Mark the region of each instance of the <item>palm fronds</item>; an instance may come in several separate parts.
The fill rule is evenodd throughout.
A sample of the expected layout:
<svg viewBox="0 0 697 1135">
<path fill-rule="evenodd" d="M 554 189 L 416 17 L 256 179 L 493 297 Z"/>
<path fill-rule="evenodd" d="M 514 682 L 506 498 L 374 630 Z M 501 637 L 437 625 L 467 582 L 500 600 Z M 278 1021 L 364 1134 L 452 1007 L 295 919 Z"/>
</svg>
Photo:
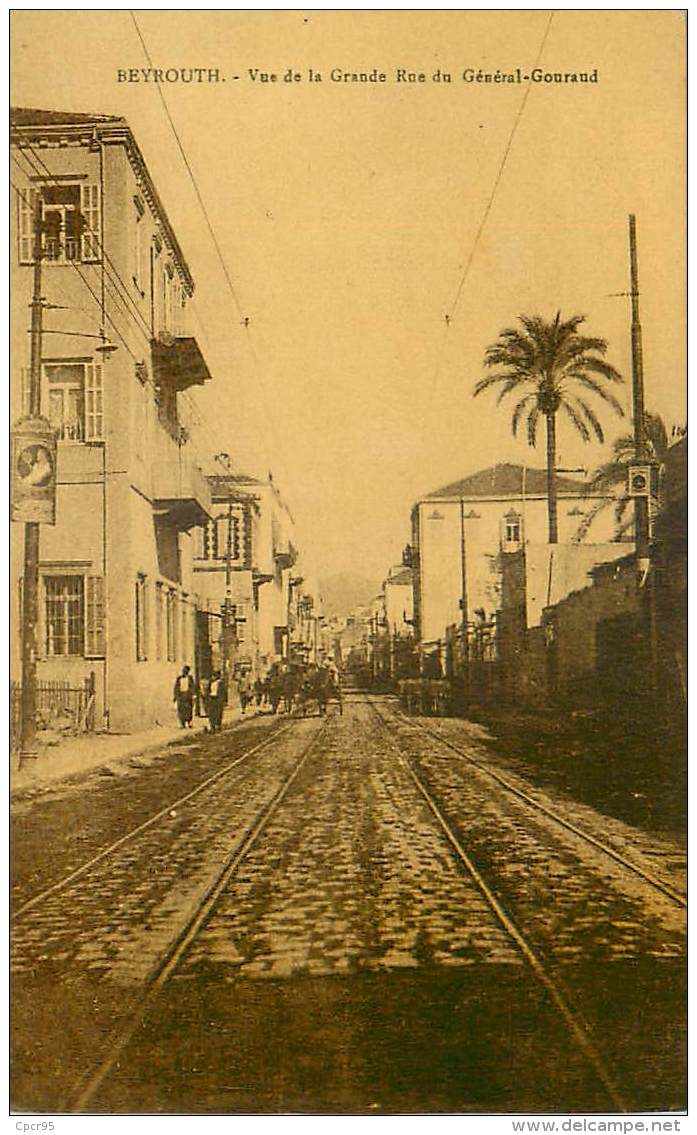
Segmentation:
<svg viewBox="0 0 697 1135">
<path fill-rule="evenodd" d="M 517 404 L 514 409 L 511 424 L 514 437 L 517 436 L 517 431 L 520 420 L 524 411 L 530 405 L 531 401 L 536 401 L 536 393 L 530 393 L 523 397 Z"/>
<path fill-rule="evenodd" d="M 484 353 L 484 366 L 496 370 L 475 382 L 474 396 L 498 386 L 497 405 L 510 393 L 528 386 L 530 390 L 515 405 L 511 422 L 513 432 L 516 437 L 523 414 L 527 412 L 527 438 L 532 447 L 536 442 L 538 420 L 541 414 L 548 418 L 561 408 L 585 442 L 593 438 L 604 441 L 604 431 L 596 411 L 582 395 L 591 392 L 621 417 L 624 411 L 621 403 L 609 387 L 623 382 L 621 374 L 603 357 L 607 349 L 607 341 L 601 337 L 580 335 L 579 330 L 586 318 L 578 313 L 564 320 L 558 310 L 550 321 L 536 315 L 521 314 L 518 318 L 519 326 L 504 328 Z"/>
</svg>

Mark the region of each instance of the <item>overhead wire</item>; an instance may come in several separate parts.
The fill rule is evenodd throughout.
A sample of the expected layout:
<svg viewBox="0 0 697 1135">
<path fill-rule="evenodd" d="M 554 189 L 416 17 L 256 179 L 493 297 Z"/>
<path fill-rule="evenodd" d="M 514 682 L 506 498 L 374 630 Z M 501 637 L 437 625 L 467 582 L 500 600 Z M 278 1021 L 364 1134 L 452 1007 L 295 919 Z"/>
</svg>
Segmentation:
<svg viewBox="0 0 697 1135">
<path fill-rule="evenodd" d="M 439 381 L 445 343 L 467 280 L 469 276 L 477 249 L 493 206 L 506 164 L 533 85 L 528 83 L 515 115 L 491 189 L 462 273 L 449 310 L 444 317 L 444 326 L 438 351 L 435 370 L 431 385 L 430 400 L 433 405 Z M 539 65 L 551 28 L 555 13 L 553 9 L 549 15 L 533 66 L 533 70 Z"/>
<path fill-rule="evenodd" d="M 155 85 L 164 111 L 194 190 L 200 208 L 218 258 L 227 286 L 245 331 L 245 338 L 253 363 L 257 384 L 263 392 L 269 424 L 274 435 L 277 451 L 279 447 L 279 439 L 271 400 L 268 395 L 265 378 L 250 333 L 250 321 L 241 304 L 234 284 L 200 189 L 184 146 L 182 142 L 160 84 Z M 153 69 L 153 62 L 133 9 L 128 11 L 149 66 Z"/>
<path fill-rule="evenodd" d="M 109 272 L 105 271 L 104 276 L 105 288 L 108 286 L 113 295 L 114 302 L 121 314 L 125 316 L 128 324 L 132 323 L 132 316 L 130 310 L 124 306 L 120 292 L 116 287 Z M 102 306 L 102 300 L 93 290 L 89 288 L 100 310 Z M 64 261 L 73 268 L 79 275 L 83 275 L 79 270 L 75 261 L 71 260 Z M 139 325 L 135 324 L 134 329 L 140 332 L 149 345 L 149 335 L 145 334 Z M 26 164 L 36 174 L 37 168 L 25 155 Z M 27 172 L 13 155 L 13 159 L 19 170 L 27 176 Z M 23 199 L 30 208 L 30 203 L 23 194 Z M 92 234 L 93 230 L 86 228 L 85 233 Z M 103 253 L 103 246 L 100 240 L 100 249 Z M 43 162 L 44 169 L 51 173 Z M 49 179 L 41 175 L 44 182 Z M 114 327 L 113 320 L 109 319 Z M 98 239 L 98 234 L 94 234 Z"/>
<path fill-rule="evenodd" d="M 150 346 L 152 335 L 151 329 L 145 320 L 129 292 L 128 287 L 106 249 L 99 233 L 87 226 L 84 231 L 93 236 L 97 240 L 104 259 L 105 279 L 112 282 L 112 287 L 129 309 L 125 313 L 127 320 L 131 319 L 131 311 L 140 325 L 146 344 Z M 37 166 L 43 167 L 46 175 L 56 186 L 55 176 L 35 149 L 27 139 L 22 138 L 22 152 L 28 165 L 33 169 L 35 174 L 42 177 L 41 171 Z M 210 430 L 204 423 L 201 416 L 203 412 L 190 395 L 186 395 L 187 404 L 194 409 L 194 413 L 197 418 L 199 427 L 213 449 L 218 446 L 218 442 L 212 443 Z M 193 294 L 190 298 L 190 309 L 202 330 L 204 338 L 209 349 L 211 341 Z M 30 150 L 35 160 L 35 165 L 24 152 L 25 148 Z M 117 304 L 123 314 L 122 304 Z M 116 283 L 112 279 L 112 275 L 116 277 Z"/>
<path fill-rule="evenodd" d="M 151 346 L 151 336 L 150 329 L 128 293 L 127 285 L 109 256 L 99 233 L 86 225 L 84 232 L 97 238 L 101 253 L 111 270 L 104 263 L 105 290 L 109 292 L 112 302 L 126 320 L 128 327 L 140 333 L 147 347 Z M 31 174 L 22 165 L 14 154 L 11 155 L 18 169 L 26 176 L 36 175 L 43 181 L 51 181 L 54 185 L 58 185 L 54 174 L 31 145 L 25 143 L 20 152 Z M 209 429 L 203 421 L 200 408 L 186 392 L 180 392 L 184 396 L 196 426 L 214 451 L 219 447 L 219 441 L 214 439 Z M 136 363 L 141 362 L 132 351 L 112 318 L 104 310 L 104 316 L 110 324 L 119 339 Z M 66 261 L 79 275 L 101 311 L 101 300 L 74 261 Z M 29 202 L 24 194 L 13 185 L 15 190 L 29 207 Z M 157 385 L 147 377 L 143 380 L 155 390 Z M 26 147 L 34 156 L 35 162 L 25 152 Z M 129 305 L 124 305 L 124 293 Z M 133 316 L 138 320 L 133 324 Z"/>
<path fill-rule="evenodd" d="M 74 260 L 68 260 L 64 262 L 75 271 L 94 300 L 100 314 L 100 319 L 103 317 L 110 325 L 117 337 L 136 363 L 141 362 L 133 352 L 115 321 L 102 305 L 102 299 L 90 284 L 87 277 L 80 269 Z M 28 208 L 31 208 L 31 204 L 24 191 L 20 189 L 11 181 L 12 187 Z M 59 291 L 68 298 L 67 294 L 58 281 L 55 281 Z M 23 168 L 17 163 L 19 169 Z"/>
<path fill-rule="evenodd" d="M 148 340 L 151 336 L 150 329 L 132 297 L 129 294 L 128 288 L 105 248 L 100 233 L 85 224 L 84 232 L 94 237 L 98 242 L 101 254 L 104 258 L 105 276 L 113 275 L 118 283 L 121 297 L 132 314 L 143 328 Z M 59 183 L 55 179 L 55 174 L 49 168 L 34 148 L 26 140 L 19 151 L 34 174 L 43 180 L 50 179 L 56 187 Z M 27 149 L 33 154 L 34 161 L 26 154 Z M 18 164 L 16 156 L 12 155 L 13 159 Z"/>
<path fill-rule="evenodd" d="M 195 425 L 201 432 L 213 451 L 217 449 L 219 444 L 218 440 L 213 438 L 206 426 L 198 414 L 198 409 L 194 403 L 189 400 L 189 405 L 194 408 Z M 136 365 L 142 361 L 133 352 L 110 315 L 105 311 L 104 316 L 111 326 L 116 336 Z M 101 306 L 100 297 L 74 262 L 70 260 L 69 265 L 74 268 L 97 305 Z M 11 182 L 12 187 L 18 195 L 26 202 L 26 198 L 20 189 Z M 149 377 L 142 380 L 154 390 L 158 389 L 156 385 Z M 64 291 L 58 284 L 59 290 Z"/>
<path fill-rule="evenodd" d="M 74 261 L 68 261 L 68 263 L 77 273 L 101 310 L 101 299 L 91 286 L 85 276 L 79 269 Z M 117 326 L 106 312 L 104 312 L 105 318 L 111 325 L 116 335 L 135 362 L 139 361 L 131 350 L 128 344 L 121 334 Z M 30 204 L 24 192 L 10 180 L 11 186 L 20 199 L 28 205 Z"/>
</svg>

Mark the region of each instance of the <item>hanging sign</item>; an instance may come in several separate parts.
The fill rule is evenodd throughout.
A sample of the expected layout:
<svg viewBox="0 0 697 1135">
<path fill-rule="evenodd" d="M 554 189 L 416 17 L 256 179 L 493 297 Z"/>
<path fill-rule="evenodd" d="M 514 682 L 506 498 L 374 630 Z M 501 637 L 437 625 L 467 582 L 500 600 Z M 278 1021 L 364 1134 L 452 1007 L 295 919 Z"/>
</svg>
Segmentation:
<svg viewBox="0 0 697 1135">
<path fill-rule="evenodd" d="M 12 430 L 12 467 L 11 520 L 21 522 L 31 522 L 55 525 L 56 475 L 57 444 L 55 431 L 47 419 L 40 417 L 21 419 Z"/>
</svg>

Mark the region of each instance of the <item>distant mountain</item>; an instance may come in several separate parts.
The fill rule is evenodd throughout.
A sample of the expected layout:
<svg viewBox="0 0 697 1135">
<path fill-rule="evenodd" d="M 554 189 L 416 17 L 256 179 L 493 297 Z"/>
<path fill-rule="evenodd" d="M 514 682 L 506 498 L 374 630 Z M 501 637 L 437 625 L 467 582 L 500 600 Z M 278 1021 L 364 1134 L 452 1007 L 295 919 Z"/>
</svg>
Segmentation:
<svg viewBox="0 0 697 1135">
<path fill-rule="evenodd" d="M 354 607 L 369 603 L 380 591 L 380 582 L 368 579 L 352 572 L 344 572 L 335 574 L 320 580 L 320 591 L 323 601 L 323 613 L 328 616 L 348 614 Z"/>
</svg>

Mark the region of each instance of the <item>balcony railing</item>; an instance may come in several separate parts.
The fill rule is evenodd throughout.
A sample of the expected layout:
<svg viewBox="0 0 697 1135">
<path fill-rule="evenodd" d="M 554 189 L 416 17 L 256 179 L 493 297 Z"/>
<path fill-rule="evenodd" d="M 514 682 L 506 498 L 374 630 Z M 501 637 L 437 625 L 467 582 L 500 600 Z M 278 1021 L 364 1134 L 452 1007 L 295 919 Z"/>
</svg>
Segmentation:
<svg viewBox="0 0 697 1135">
<path fill-rule="evenodd" d="M 79 239 L 69 238 L 61 239 L 53 237 L 44 237 L 43 253 L 44 259 L 50 261 L 59 262 L 78 261 L 81 257 L 81 245 Z"/>
<path fill-rule="evenodd" d="M 207 479 L 196 464 L 192 461 L 181 458 L 177 460 L 157 463 L 152 467 L 152 485 L 153 507 L 156 515 L 166 517 L 178 528 L 184 530 L 207 523 L 212 513 L 211 497 Z"/>
<path fill-rule="evenodd" d="M 291 541 L 287 540 L 281 546 L 274 549 L 274 558 L 278 566 L 282 569 L 289 569 L 297 562 L 297 551 Z"/>
</svg>

